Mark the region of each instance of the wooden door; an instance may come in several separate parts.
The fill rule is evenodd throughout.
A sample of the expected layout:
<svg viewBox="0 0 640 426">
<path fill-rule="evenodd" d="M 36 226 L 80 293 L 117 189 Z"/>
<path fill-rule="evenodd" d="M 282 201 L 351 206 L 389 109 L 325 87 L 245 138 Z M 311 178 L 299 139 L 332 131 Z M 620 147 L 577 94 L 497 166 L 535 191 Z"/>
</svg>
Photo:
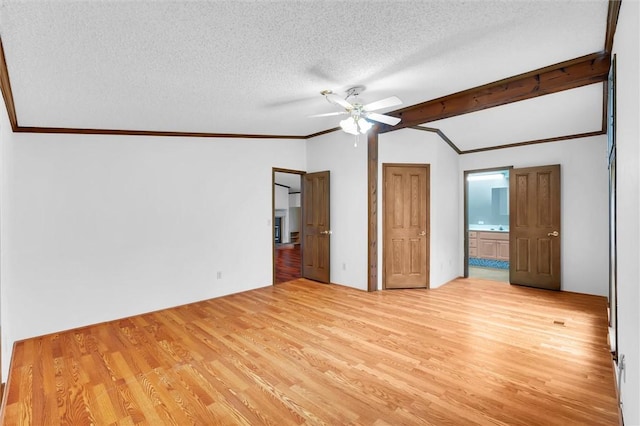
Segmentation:
<svg viewBox="0 0 640 426">
<path fill-rule="evenodd" d="M 429 284 L 429 165 L 397 164 L 384 164 L 383 169 L 384 192 L 383 201 L 383 284 L 384 289 L 399 288 L 428 288 Z"/>
<path fill-rule="evenodd" d="M 330 213 L 330 206 L 329 202 L 330 186 L 329 171 L 316 172 L 303 175 L 302 196 L 303 201 L 302 214 L 304 223 L 303 230 L 302 256 L 303 268 L 303 277 L 309 279 L 326 283 L 330 281 Z"/>
<path fill-rule="evenodd" d="M 561 269 L 560 256 L 561 250 L 560 217 L 560 165 L 533 167 L 532 168 L 514 169 L 510 170 L 510 283 L 548 289 L 561 290 Z"/>
</svg>

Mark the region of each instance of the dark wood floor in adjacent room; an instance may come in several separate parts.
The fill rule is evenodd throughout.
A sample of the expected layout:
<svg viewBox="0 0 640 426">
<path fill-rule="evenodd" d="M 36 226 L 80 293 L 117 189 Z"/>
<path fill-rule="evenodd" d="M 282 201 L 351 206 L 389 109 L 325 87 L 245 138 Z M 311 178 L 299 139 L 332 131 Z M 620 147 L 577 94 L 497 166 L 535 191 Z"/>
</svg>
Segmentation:
<svg viewBox="0 0 640 426">
<path fill-rule="evenodd" d="M 301 278 L 301 249 L 300 244 L 283 244 L 279 245 L 276 245 L 275 255 L 276 283 L 281 283 Z"/>
<path fill-rule="evenodd" d="M 611 359 L 607 344 L 606 298 L 532 289 L 481 280 L 457 280 L 433 290 L 394 290 L 371 293 L 302 279 L 290 282 L 153 313 L 22 341 L 15 345 L 2 414 L 2 425 L 117 424 L 181 425 L 244 424 L 258 425 L 339 424 L 388 425 L 410 424 L 575 425 L 617 425 L 619 421 Z"/>
</svg>

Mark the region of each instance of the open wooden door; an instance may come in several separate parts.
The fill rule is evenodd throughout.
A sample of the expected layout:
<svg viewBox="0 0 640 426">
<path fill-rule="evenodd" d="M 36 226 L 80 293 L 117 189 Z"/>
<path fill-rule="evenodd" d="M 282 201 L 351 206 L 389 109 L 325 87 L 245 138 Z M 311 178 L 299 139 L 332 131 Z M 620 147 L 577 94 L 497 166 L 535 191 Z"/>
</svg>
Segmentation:
<svg viewBox="0 0 640 426">
<path fill-rule="evenodd" d="M 429 288 L 429 282 L 429 174 L 429 165 L 401 164 L 383 164 L 383 171 L 384 190 L 383 205 L 383 285 L 384 289 L 399 288 Z"/>
<path fill-rule="evenodd" d="M 326 283 L 330 283 L 330 206 L 329 202 L 330 188 L 329 170 L 324 172 L 308 173 L 303 176 L 302 194 L 303 204 L 302 211 L 303 223 L 303 242 L 302 247 L 303 277 L 309 279 Z"/>
<path fill-rule="evenodd" d="M 560 255 L 561 251 L 560 216 L 561 207 L 560 188 L 560 165 L 545 166 L 510 170 L 510 283 L 546 289 L 561 290 L 561 268 Z"/>
</svg>

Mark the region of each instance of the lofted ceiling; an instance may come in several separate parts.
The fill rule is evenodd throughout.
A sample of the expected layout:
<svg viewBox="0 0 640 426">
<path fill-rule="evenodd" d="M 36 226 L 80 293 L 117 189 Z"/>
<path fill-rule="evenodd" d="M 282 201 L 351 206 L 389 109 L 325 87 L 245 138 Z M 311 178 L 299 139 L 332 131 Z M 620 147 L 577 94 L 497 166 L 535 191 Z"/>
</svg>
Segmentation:
<svg viewBox="0 0 640 426">
<path fill-rule="evenodd" d="M 338 117 L 312 118 L 308 115 L 337 111 L 319 93 L 327 88 L 341 94 L 354 85 L 367 86 L 360 99 L 364 103 L 396 95 L 408 106 L 604 50 L 609 2 L 605 0 L 367 1 L 104 1 L 25 1 L 3 0 L 0 7 L 0 33 L 19 127 L 169 132 L 305 137 L 336 127 Z M 423 124 L 427 127 L 440 130 L 462 151 L 597 131 L 602 127 L 603 86 L 599 83 Z"/>
</svg>

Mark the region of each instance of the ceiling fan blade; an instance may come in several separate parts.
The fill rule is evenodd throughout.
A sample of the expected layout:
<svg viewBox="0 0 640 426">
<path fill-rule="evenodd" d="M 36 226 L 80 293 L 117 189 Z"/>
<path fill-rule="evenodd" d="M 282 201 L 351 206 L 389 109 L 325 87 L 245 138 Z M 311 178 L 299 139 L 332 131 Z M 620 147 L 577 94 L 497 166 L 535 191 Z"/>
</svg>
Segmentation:
<svg viewBox="0 0 640 426">
<path fill-rule="evenodd" d="M 390 116 L 382 114 L 376 113 L 367 113 L 365 118 L 369 119 L 386 124 L 393 126 L 394 126 L 400 122 L 402 120 L 399 118 Z"/>
<path fill-rule="evenodd" d="M 332 103 L 339 105 L 348 110 L 349 110 L 353 109 L 353 105 L 347 101 L 336 95 L 331 93 L 325 95 L 327 99 L 328 100 Z"/>
<path fill-rule="evenodd" d="M 308 116 L 309 118 L 324 117 L 340 115 L 347 114 L 347 112 L 345 111 L 340 111 L 338 112 L 334 112 L 319 114 L 312 115 Z"/>
<path fill-rule="evenodd" d="M 394 106 L 403 104 L 402 102 L 397 96 L 393 96 L 377 101 L 364 105 L 363 109 L 366 111 L 372 111 L 380 109 Z"/>
</svg>

